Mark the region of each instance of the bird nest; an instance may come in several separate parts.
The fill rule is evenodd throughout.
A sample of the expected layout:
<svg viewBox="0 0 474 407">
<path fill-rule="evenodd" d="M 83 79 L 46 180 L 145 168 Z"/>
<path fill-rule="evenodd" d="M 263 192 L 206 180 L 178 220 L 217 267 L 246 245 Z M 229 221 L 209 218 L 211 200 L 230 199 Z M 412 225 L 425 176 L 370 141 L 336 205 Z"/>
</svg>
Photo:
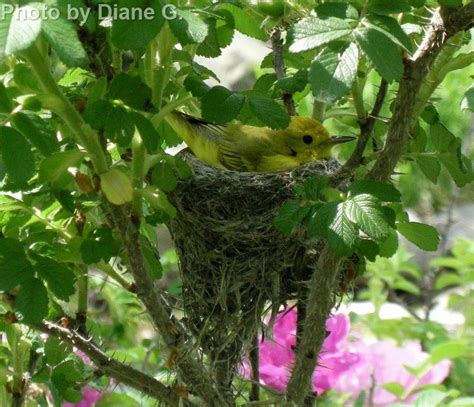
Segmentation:
<svg viewBox="0 0 474 407">
<path fill-rule="evenodd" d="M 300 286 L 309 280 L 312 267 L 317 262 L 319 242 L 306 240 L 304 229 L 297 230 L 289 237 L 275 229 L 273 222 L 282 206 L 289 199 L 294 198 L 294 186 L 311 176 L 331 176 L 340 166 L 336 160 L 325 160 L 312 163 L 290 172 L 268 173 L 243 173 L 219 170 L 200 161 L 188 152 L 182 152 L 181 157 L 192 167 L 193 175 L 188 179 L 180 182 L 175 192 L 169 195 L 177 210 L 177 215 L 169 224 L 179 259 L 183 288 L 184 307 L 187 324 L 199 340 L 200 346 L 214 364 L 225 364 L 221 371 L 234 371 L 262 323 L 262 317 L 270 308 L 274 309 L 296 298 Z M 296 267 L 304 256 L 307 263 L 305 267 Z"/>
</svg>

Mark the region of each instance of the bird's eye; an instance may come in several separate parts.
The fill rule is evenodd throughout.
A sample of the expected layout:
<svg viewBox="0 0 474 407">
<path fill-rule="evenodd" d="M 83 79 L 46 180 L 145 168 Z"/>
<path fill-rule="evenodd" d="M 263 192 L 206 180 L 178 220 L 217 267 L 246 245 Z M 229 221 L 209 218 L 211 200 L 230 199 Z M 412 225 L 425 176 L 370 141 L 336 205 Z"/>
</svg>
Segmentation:
<svg viewBox="0 0 474 407">
<path fill-rule="evenodd" d="M 309 135 L 304 135 L 303 138 L 303 142 L 308 145 L 313 143 L 313 137 Z"/>
</svg>

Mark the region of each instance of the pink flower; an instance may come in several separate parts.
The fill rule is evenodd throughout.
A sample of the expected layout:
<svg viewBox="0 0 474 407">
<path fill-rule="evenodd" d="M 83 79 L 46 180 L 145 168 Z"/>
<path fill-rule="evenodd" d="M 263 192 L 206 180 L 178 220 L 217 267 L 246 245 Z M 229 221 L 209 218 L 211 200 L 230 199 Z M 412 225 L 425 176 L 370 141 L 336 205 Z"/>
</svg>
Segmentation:
<svg viewBox="0 0 474 407">
<path fill-rule="evenodd" d="M 63 403 L 62 407 L 93 407 L 98 400 L 102 397 L 104 393 L 97 390 L 92 387 L 88 386 L 83 389 L 82 393 L 83 397 L 84 398 L 80 402 L 75 404 L 66 402 L 67 403 Z"/>
<path fill-rule="evenodd" d="M 360 339 L 349 341 L 350 321 L 346 315 L 338 314 L 327 320 L 326 328 L 329 333 L 323 344 L 318 364 L 313 375 L 313 390 L 320 394 L 330 389 L 349 394 L 356 399 L 363 390 L 368 393 L 373 389 L 373 405 L 380 406 L 402 401 L 411 402 L 415 397 L 401 400 L 383 388 L 384 384 L 395 382 L 401 384 L 407 394 L 421 385 L 441 383 L 449 373 L 450 365 L 449 361 L 443 361 L 432 367 L 420 380 L 407 370 L 406 366 L 417 367 L 430 356 L 421 350 L 419 342 L 407 342 L 402 348 L 389 341 L 383 341 L 368 345 Z M 294 348 L 296 344 L 296 310 L 281 312 L 276 318 L 272 339 L 266 338 L 260 345 L 260 379 L 263 384 L 281 393 L 285 391 L 295 359 Z M 249 363 L 245 362 L 241 373 L 246 377 L 250 377 Z"/>
</svg>

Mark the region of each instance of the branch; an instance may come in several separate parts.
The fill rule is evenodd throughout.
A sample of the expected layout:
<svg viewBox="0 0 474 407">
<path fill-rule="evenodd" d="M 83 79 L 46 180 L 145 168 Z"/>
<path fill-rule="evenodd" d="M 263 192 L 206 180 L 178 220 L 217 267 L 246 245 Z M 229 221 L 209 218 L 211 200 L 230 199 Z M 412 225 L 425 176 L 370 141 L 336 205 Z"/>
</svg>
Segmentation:
<svg viewBox="0 0 474 407">
<path fill-rule="evenodd" d="M 155 325 L 162 336 L 167 347 L 175 356 L 177 370 L 184 383 L 190 386 L 191 390 L 201 397 L 209 406 L 223 406 L 227 405 L 222 396 L 217 389 L 210 374 L 193 350 L 191 342 L 179 321 L 173 316 L 170 308 L 163 297 L 155 290 L 153 280 L 146 267 L 140 241 L 139 225 L 135 225 L 128 216 L 125 207 L 111 206 L 111 214 L 116 227 L 120 233 L 123 243 L 128 255 L 129 263 L 129 268 L 135 280 L 137 294 L 145 306 Z"/>
<path fill-rule="evenodd" d="M 31 326 L 35 329 L 58 338 L 72 345 L 86 354 L 103 373 L 119 382 L 129 386 L 155 399 L 160 400 L 171 406 L 179 406 L 179 398 L 172 389 L 166 386 L 154 378 L 129 366 L 118 361 L 105 353 L 93 342 L 91 338 L 86 338 L 77 332 L 64 328 L 49 322 L 45 322 L 41 324 Z"/>
<path fill-rule="evenodd" d="M 387 139 L 384 148 L 368 176 L 372 179 L 385 180 L 390 177 L 403 152 L 408 140 L 415 101 L 421 86 L 432 63 L 447 40 L 458 32 L 466 29 L 473 25 L 474 11 L 474 2 L 464 7 L 453 11 L 441 9 L 435 12 L 426 36 L 412 60 L 406 62 L 404 76 L 401 82 L 394 107 L 394 113 L 389 127 Z M 332 307 L 332 298 L 340 261 L 326 242 L 319 259 L 317 267 L 313 274 L 310 284 L 309 299 L 301 344 L 297 351 L 295 365 L 287 389 L 287 399 L 297 405 L 302 405 L 311 385 L 311 379 L 325 336 L 325 323 Z"/>
<path fill-rule="evenodd" d="M 281 31 L 277 28 L 275 28 L 271 35 L 271 41 L 273 53 L 273 63 L 276 75 L 278 80 L 282 79 L 286 77 L 285 68 L 283 57 L 283 51 L 281 35 Z M 293 98 L 291 94 L 287 92 L 283 92 L 282 98 L 285 105 L 290 116 L 296 116 L 296 111 L 295 104 Z"/>
<path fill-rule="evenodd" d="M 372 135 L 377 118 L 383 106 L 388 88 L 388 83 L 382 78 L 378 93 L 372 110 L 368 117 L 366 116 L 359 124 L 361 132 L 357 142 L 356 147 L 351 156 L 336 176 L 337 177 L 342 174 L 350 174 L 359 166 L 363 163 L 363 157 L 365 149 Z"/>
<path fill-rule="evenodd" d="M 406 60 L 404 75 L 401 81 L 393 109 L 394 113 L 389 126 L 387 138 L 384 148 L 369 174 L 367 178 L 384 181 L 390 178 L 408 143 L 417 96 L 433 62 L 447 41 L 458 32 L 466 29 L 472 26 L 474 17 L 474 2 L 455 10 L 441 8 L 435 11 L 431 20 L 430 26 L 423 41 L 411 60 Z"/>
<path fill-rule="evenodd" d="M 306 311 L 303 335 L 297 349 L 295 366 L 287 388 L 287 398 L 299 406 L 303 405 L 304 401 L 310 390 L 312 375 L 316 366 L 316 362 L 326 335 L 325 327 L 328 315 L 333 305 L 333 292 L 340 261 L 335 255 L 330 248 L 326 245 L 322 252 L 312 276 L 310 283 L 310 289 Z"/>
</svg>

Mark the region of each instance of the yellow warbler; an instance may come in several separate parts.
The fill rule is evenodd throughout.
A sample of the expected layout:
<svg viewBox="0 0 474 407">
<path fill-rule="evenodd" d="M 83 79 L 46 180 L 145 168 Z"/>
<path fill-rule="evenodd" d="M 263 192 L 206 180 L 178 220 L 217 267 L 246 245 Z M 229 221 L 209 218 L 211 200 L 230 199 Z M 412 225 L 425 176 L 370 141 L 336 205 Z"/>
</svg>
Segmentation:
<svg viewBox="0 0 474 407">
<path fill-rule="evenodd" d="M 351 141 L 354 137 L 331 137 L 321 123 L 311 118 L 299 117 L 292 117 L 288 128 L 279 130 L 245 125 L 217 125 L 177 112 L 173 112 L 167 116 L 167 121 L 199 159 L 215 167 L 229 170 L 245 172 L 269 172 L 289 170 L 310 162 L 330 157 L 331 149 L 334 145 Z"/>
</svg>

